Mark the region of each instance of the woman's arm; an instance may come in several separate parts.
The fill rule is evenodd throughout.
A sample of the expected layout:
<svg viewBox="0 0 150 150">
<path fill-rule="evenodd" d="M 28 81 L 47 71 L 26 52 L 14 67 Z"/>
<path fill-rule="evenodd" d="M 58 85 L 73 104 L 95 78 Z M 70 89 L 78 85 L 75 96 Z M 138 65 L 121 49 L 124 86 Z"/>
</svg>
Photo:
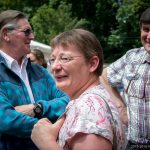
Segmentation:
<svg viewBox="0 0 150 150">
<path fill-rule="evenodd" d="M 112 150 L 112 145 L 110 141 L 103 137 L 99 135 L 91 134 L 78 133 L 78 134 L 74 136 L 71 140 L 70 144 L 69 145 L 71 146 L 72 150 Z"/>
</svg>

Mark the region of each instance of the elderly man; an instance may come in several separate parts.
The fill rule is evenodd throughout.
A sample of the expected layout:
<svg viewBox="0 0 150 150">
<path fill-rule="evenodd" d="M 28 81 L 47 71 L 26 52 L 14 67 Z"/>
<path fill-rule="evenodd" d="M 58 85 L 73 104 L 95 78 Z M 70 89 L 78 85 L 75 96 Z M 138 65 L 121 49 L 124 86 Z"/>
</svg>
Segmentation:
<svg viewBox="0 0 150 150">
<path fill-rule="evenodd" d="M 30 51 L 30 43 L 34 38 L 33 32 L 31 27 L 26 16 L 22 12 L 14 10 L 8 10 L 0 13 L 0 150 L 37 150 L 36 146 L 31 142 L 30 137 L 31 131 L 35 123 L 41 118 L 46 117 L 53 122 L 64 112 L 69 99 L 67 95 L 57 88 L 53 79 L 45 69 L 39 65 L 33 64 L 28 60 L 26 56 Z"/>
</svg>

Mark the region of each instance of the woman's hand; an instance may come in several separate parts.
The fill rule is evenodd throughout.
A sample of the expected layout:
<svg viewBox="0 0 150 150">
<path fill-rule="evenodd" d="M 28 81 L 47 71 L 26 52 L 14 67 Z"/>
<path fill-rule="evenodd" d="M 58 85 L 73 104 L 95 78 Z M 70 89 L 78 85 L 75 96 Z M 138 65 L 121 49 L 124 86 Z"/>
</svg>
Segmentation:
<svg viewBox="0 0 150 150">
<path fill-rule="evenodd" d="M 56 148 L 57 150 L 59 146 L 57 145 L 56 140 L 58 136 L 59 131 L 61 127 L 62 126 L 65 119 L 65 117 L 61 117 L 63 118 L 60 118 L 57 122 L 53 124 L 46 118 L 40 119 L 37 124 L 35 124 L 33 129 L 32 131 L 31 138 L 32 140 L 35 144 L 40 150 L 48 150 L 53 149 L 56 150 L 54 149 Z M 56 145 L 55 146 L 57 147 L 54 148 L 54 147 L 52 148 L 52 146 Z"/>
</svg>

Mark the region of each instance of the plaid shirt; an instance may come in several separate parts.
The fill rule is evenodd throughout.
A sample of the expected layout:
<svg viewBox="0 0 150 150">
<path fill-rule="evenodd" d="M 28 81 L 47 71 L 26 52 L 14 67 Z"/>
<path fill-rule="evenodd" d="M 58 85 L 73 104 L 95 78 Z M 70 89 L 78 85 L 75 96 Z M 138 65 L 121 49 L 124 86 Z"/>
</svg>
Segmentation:
<svg viewBox="0 0 150 150">
<path fill-rule="evenodd" d="M 34 125 L 38 120 L 37 118 L 31 117 L 22 113 L 16 111 L 13 107 L 17 106 L 31 103 L 29 95 L 26 87 L 24 83 L 20 77 L 7 67 L 6 62 L 0 54 L 0 150 L 38 150 L 33 143 L 30 138 L 31 132 Z M 55 83 L 53 79 L 47 71 L 42 67 L 38 65 L 28 62 L 27 67 L 27 73 L 29 78 L 29 82 L 32 90 L 35 102 L 38 103 L 39 101 L 43 107 L 43 112 L 42 117 L 48 117 L 53 123 L 64 111 L 69 99 L 67 95 L 65 95 L 62 91 L 57 88 Z"/>
<path fill-rule="evenodd" d="M 107 70 L 108 75 L 108 79 L 111 85 L 113 86 L 117 86 L 122 83 L 124 89 L 123 94 L 126 105 L 127 103 L 128 112 L 128 116 L 129 120 L 128 125 L 128 134 L 127 139 L 136 142 L 144 143 L 148 141 L 150 141 L 150 57 L 149 55 L 143 47 L 139 48 L 137 48 L 130 50 L 123 56 L 115 62 L 110 65 Z"/>
</svg>

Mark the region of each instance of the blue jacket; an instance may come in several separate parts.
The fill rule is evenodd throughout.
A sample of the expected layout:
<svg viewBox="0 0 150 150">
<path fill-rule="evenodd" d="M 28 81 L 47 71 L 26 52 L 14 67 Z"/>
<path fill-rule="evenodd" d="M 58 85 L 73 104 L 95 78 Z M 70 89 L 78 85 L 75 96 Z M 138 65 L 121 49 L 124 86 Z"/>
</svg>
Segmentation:
<svg viewBox="0 0 150 150">
<path fill-rule="evenodd" d="M 15 110 L 14 107 L 17 106 L 31 103 L 27 90 L 24 83 L 21 78 L 9 69 L 6 65 L 4 58 L 0 54 L 0 150 L 38 150 L 33 143 L 30 138 L 31 132 L 34 125 L 38 120 L 38 119 L 29 116 Z M 27 71 L 30 83 L 34 98 L 36 103 L 40 102 L 43 107 L 43 112 L 42 117 L 47 117 L 54 123 L 58 117 L 65 111 L 65 108 L 69 100 L 68 96 L 64 94 L 61 90 L 57 89 L 57 88 L 53 79 L 47 71 L 42 67 L 38 65 L 33 64 L 29 61 L 27 65 Z"/>
</svg>

